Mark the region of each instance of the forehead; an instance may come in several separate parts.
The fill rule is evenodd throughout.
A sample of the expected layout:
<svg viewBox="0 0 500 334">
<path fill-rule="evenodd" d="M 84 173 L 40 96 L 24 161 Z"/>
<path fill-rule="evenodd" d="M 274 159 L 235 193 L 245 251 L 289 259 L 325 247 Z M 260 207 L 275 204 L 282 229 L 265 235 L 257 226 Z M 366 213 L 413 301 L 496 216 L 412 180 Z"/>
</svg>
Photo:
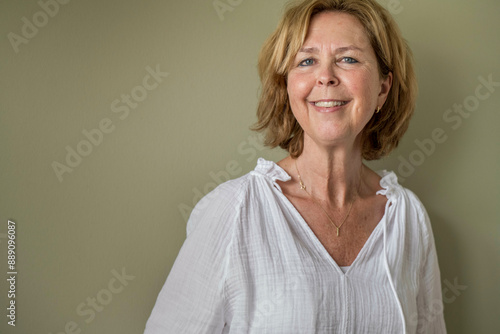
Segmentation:
<svg viewBox="0 0 500 334">
<path fill-rule="evenodd" d="M 370 45 L 369 39 L 364 27 L 356 17 L 348 13 L 327 11 L 326 12 L 322 12 L 312 17 L 306 38 L 304 42 L 304 46 L 310 46 L 307 44 L 343 44 L 348 43 L 353 44 L 359 47 L 365 47 Z"/>
</svg>

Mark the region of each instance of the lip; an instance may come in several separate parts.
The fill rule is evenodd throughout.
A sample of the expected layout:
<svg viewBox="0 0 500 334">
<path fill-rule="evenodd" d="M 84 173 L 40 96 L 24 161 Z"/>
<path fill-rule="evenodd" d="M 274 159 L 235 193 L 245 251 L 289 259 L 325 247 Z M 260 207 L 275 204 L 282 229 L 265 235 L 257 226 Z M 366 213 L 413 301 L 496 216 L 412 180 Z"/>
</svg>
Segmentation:
<svg viewBox="0 0 500 334">
<path fill-rule="evenodd" d="M 351 102 L 348 100 L 328 99 L 322 99 L 320 100 L 310 101 L 309 103 L 316 111 L 324 113 L 329 113 L 337 111 L 348 105 Z M 340 106 L 328 107 L 319 107 L 314 104 L 318 102 L 345 102 L 345 104 Z"/>
</svg>

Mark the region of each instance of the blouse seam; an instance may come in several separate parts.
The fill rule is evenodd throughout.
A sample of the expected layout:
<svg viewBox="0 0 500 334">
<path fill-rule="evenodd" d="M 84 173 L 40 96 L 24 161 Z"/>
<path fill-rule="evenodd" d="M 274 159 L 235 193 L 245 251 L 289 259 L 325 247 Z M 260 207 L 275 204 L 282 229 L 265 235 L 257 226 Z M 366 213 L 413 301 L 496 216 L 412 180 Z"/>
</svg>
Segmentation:
<svg viewBox="0 0 500 334">
<path fill-rule="evenodd" d="M 241 223 L 241 215 L 243 203 L 244 196 L 248 191 L 249 176 L 248 173 L 245 177 L 241 178 L 243 181 L 239 188 L 240 190 L 235 194 L 235 198 L 238 202 L 238 204 L 232 207 L 235 212 L 235 218 L 231 226 L 231 235 L 228 243 L 225 250 L 224 262 L 224 267 L 222 277 L 222 284 L 221 293 L 224 309 L 226 311 L 229 305 L 228 301 L 227 288 L 227 278 L 230 264 L 231 250 L 233 246 L 236 232 L 237 231 L 236 224 Z M 223 312 L 225 314 L 228 312 Z"/>
<path fill-rule="evenodd" d="M 422 253 L 423 258 L 422 259 L 420 269 L 419 267 L 420 278 L 423 278 L 424 272 L 429 255 L 430 239 L 430 235 L 426 221 L 427 221 L 425 212 L 423 211 L 420 202 L 416 210 L 418 210 L 417 214 L 418 214 L 417 218 L 420 225 L 419 227 L 421 240 L 423 246 L 425 247 Z"/>
</svg>

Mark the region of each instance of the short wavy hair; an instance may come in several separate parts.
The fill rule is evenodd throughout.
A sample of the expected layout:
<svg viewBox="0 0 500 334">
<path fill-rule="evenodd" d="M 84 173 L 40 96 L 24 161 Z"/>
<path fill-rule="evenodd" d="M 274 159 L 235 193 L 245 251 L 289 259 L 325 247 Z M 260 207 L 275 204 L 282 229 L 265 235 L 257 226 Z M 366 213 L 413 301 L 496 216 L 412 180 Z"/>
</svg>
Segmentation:
<svg viewBox="0 0 500 334">
<path fill-rule="evenodd" d="M 414 111 L 417 93 L 417 86 L 412 53 L 407 43 L 402 37 L 398 26 L 387 10 L 373 0 L 304 0 L 289 5 L 277 28 L 264 44 L 259 56 L 258 68 L 262 86 L 257 113 L 258 121 L 251 129 L 258 131 L 266 130 L 265 145 L 272 147 L 280 147 L 288 151 L 293 158 L 300 156 L 303 150 L 304 132 L 292 113 L 287 92 L 287 77 L 297 53 L 305 41 L 311 20 L 314 15 L 326 11 L 342 12 L 352 15 L 358 19 L 364 27 L 377 59 L 381 78 L 386 78 L 389 73 L 393 73 L 392 85 L 386 101 L 379 113 L 375 113 L 362 132 L 362 157 L 367 160 L 375 160 L 385 156 L 395 149 L 409 125 L 410 119 Z"/>
</svg>

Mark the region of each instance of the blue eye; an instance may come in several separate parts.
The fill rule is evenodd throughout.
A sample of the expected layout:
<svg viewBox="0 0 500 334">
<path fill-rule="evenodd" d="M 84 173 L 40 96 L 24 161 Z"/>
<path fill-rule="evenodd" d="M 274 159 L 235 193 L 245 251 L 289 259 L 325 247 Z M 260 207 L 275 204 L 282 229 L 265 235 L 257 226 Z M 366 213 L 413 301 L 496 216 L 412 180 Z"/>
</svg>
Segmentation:
<svg viewBox="0 0 500 334">
<path fill-rule="evenodd" d="M 347 63 L 352 64 L 358 63 L 359 62 L 355 59 L 351 57 L 343 57 L 342 60 Z"/>
<path fill-rule="evenodd" d="M 299 63 L 299 66 L 310 66 L 314 64 L 314 60 L 311 58 L 307 58 L 309 59 L 306 59 Z"/>
</svg>

